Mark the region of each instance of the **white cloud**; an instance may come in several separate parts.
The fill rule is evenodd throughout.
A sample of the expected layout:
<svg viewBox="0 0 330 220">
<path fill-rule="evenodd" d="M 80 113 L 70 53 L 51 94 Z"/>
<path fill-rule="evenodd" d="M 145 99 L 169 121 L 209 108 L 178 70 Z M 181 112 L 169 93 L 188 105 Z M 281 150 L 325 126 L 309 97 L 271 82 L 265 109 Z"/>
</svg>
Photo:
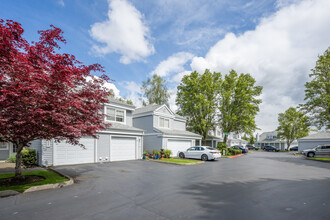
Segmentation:
<svg viewBox="0 0 330 220">
<path fill-rule="evenodd" d="M 65 5 L 64 0 L 58 0 L 57 2 L 60 6 L 64 7 Z"/>
<path fill-rule="evenodd" d="M 180 52 L 175 54 L 174 54 L 163 61 L 159 63 L 155 70 L 152 71 L 150 75 L 156 74 L 162 77 L 167 76 L 171 75 L 169 74 L 180 72 L 184 70 L 184 65 L 193 58 L 194 55 L 190 53 L 184 52 Z"/>
<path fill-rule="evenodd" d="M 182 79 L 185 75 L 189 75 L 192 71 L 185 71 L 181 72 L 177 74 L 174 76 L 173 75 L 172 81 L 179 83 L 180 83 Z"/>
<path fill-rule="evenodd" d="M 107 89 L 112 90 L 115 96 L 116 97 L 120 97 L 119 94 L 120 92 L 118 88 L 112 83 L 104 81 L 103 87 Z M 86 80 L 88 81 L 92 80 L 92 77 L 94 77 L 98 79 L 100 78 L 97 76 L 91 75 L 93 76 L 87 76 Z"/>
<path fill-rule="evenodd" d="M 154 53 L 155 51 L 154 47 L 150 41 L 149 29 L 144 22 L 144 17 L 133 5 L 125 0 L 109 0 L 109 4 L 108 19 L 103 22 L 96 23 L 91 26 L 90 34 L 94 40 L 98 41 L 102 45 L 94 45 L 93 48 L 96 53 L 102 55 L 115 52 L 121 54 L 120 62 L 126 64 L 136 61 L 141 61 L 146 57 Z"/>
<path fill-rule="evenodd" d="M 132 101 L 136 107 L 141 107 L 142 105 L 142 101 L 140 97 L 141 91 L 141 85 L 140 85 L 133 81 L 123 81 L 125 82 L 120 82 L 119 85 L 125 88 L 128 92 L 125 96 L 125 99 L 129 99 L 132 100 Z"/>
<path fill-rule="evenodd" d="M 208 52 L 205 57 L 194 57 L 191 64 L 191 69 L 203 72 L 207 67 L 213 71 L 219 71 L 226 75 L 230 69 L 234 69 L 238 72 L 251 73 L 252 76 L 256 78 L 258 84 L 264 86 L 263 93 L 263 102 L 260 113 L 257 118 L 258 125 L 263 131 L 276 129 L 278 113 L 283 112 L 289 107 L 303 102 L 304 92 L 304 84 L 308 79 L 309 70 L 314 67 L 317 59 L 317 55 L 323 53 L 330 44 L 330 30 L 329 26 L 330 16 L 330 1 L 326 0 L 316 0 L 314 1 L 307 0 L 293 4 L 297 1 L 290 1 L 291 4 L 284 5 L 285 1 L 280 1 L 279 10 L 271 16 L 266 18 L 261 19 L 260 23 L 254 30 L 246 32 L 238 36 L 232 33 L 227 34 L 224 39 L 217 42 Z"/>
</svg>

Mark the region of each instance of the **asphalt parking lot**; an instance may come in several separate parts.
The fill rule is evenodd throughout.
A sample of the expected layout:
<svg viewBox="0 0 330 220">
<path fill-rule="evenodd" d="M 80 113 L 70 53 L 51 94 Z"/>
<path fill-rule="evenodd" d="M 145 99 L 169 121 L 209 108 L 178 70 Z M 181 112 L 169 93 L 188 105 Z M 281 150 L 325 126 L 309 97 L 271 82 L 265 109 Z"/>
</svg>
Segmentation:
<svg viewBox="0 0 330 220">
<path fill-rule="evenodd" d="M 210 161 L 202 165 L 190 166 L 182 166 L 144 161 L 133 161 L 56 167 L 57 170 L 75 178 L 76 184 L 65 188 L 22 194 L 15 196 L 0 199 L 0 219 L 135 219 L 330 219 L 330 163 L 306 160 L 300 156 L 295 156 L 291 153 L 259 152 L 252 152 L 247 155 L 232 159 L 224 158 L 217 161 Z"/>
</svg>

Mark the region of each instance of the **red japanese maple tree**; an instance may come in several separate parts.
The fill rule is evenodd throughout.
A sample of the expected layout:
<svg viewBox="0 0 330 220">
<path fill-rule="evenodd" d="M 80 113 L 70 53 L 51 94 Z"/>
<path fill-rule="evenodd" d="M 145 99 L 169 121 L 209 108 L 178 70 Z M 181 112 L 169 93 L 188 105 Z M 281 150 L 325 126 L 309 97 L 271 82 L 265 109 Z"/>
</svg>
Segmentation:
<svg viewBox="0 0 330 220">
<path fill-rule="evenodd" d="M 65 43 L 62 30 L 51 25 L 50 30 L 39 31 L 40 37 L 38 42 L 29 43 L 22 35 L 24 31 L 20 24 L 11 20 L 0 20 L 0 142 L 11 142 L 17 149 L 15 173 L 15 177 L 21 177 L 21 152 L 24 147 L 29 147 L 29 142 L 38 139 L 54 139 L 58 141 L 66 141 L 72 144 L 79 144 L 79 138 L 86 135 L 95 137 L 96 131 L 105 128 L 103 121 L 102 104 L 108 102 L 109 91 L 102 86 L 106 77 L 96 78 L 91 75 L 92 72 L 104 72 L 103 67 L 98 64 L 85 66 L 72 55 L 58 52 L 60 48 L 58 43 Z M 92 80 L 85 80 L 88 76 Z"/>
</svg>

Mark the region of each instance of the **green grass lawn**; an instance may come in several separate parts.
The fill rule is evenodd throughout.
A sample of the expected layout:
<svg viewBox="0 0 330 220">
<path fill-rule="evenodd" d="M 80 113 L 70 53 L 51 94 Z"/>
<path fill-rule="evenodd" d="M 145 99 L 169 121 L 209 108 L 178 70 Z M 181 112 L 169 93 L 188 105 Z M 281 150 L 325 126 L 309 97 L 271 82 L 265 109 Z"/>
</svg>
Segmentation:
<svg viewBox="0 0 330 220">
<path fill-rule="evenodd" d="M 32 175 L 41 176 L 45 178 L 45 180 L 39 182 L 23 185 L 12 186 L 6 187 L 0 187 L 0 191 L 7 190 L 14 190 L 20 192 L 22 192 L 33 186 L 35 186 L 49 184 L 59 183 L 67 181 L 68 179 L 54 172 L 45 170 L 41 170 L 43 171 L 37 171 L 23 172 L 22 176 L 23 175 Z M 12 177 L 14 177 L 14 173 L 9 173 L 11 174 L 0 174 L 0 179 Z"/>
<path fill-rule="evenodd" d="M 177 163 L 197 163 L 201 161 L 196 160 L 183 159 L 171 158 L 164 158 L 165 159 L 159 161 L 163 161 Z"/>
<path fill-rule="evenodd" d="M 315 160 L 326 161 L 330 162 L 330 158 L 326 158 L 314 157 L 309 157 L 306 159 Z"/>
</svg>

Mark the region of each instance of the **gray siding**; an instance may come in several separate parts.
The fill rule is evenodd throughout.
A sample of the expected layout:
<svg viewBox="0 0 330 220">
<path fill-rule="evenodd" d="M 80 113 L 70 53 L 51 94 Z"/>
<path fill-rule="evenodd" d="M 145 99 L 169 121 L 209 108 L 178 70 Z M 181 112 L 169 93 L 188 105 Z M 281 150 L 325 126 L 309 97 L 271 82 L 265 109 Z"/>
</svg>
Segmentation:
<svg viewBox="0 0 330 220">
<path fill-rule="evenodd" d="M 133 127 L 139 128 L 145 130 L 145 134 L 149 133 L 153 133 L 153 116 L 151 115 L 148 116 L 140 117 L 133 118 Z"/>
<path fill-rule="evenodd" d="M 110 147 L 109 149 L 110 143 L 110 135 L 108 134 L 99 134 L 99 139 L 97 141 L 97 162 L 109 162 L 110 154 Z"/>
<path fill-rule="evenodd" d="M 148 135 L 143 137 L 143 150 L 148 150 L 149 152 L 149 153 L 154 150 L 156 150 L 160 151 L 162 148 L 162 138 L 156 135 Z"/>
<path fill-rule="evenodd" d="M 304 150 L 313 148 L 319 145 L 330 144 L 330 140 L 298 140 L 298 151 L 300 152 Z"/>
<path fill-rule="evenodd" d="M 53 140 L 49 141 L 45 140 L 42 140 L 41 143 L 41 151 L 42 151 L 40 159 L 39 164 L 43 166 L 49 166 L 53 165 L 53 144 L 54 146 Z"/>
<path fill-rule="evenodd" d="M 30 143 L 30 149 L 32 149 L 36 150 L 37 157 L 37 161 L 38 165 L 40 165 L 41 167 L 42 163 L 41 165 L 42 158 L 41 160 L 42 155 L 41 146 L 41 140 L 35 140 L 31 142 Z"/>
<path fill-rule="evenodd" d="M 178 121 L 174 119 L 172 122 L 173 123 L 171 128 L 177 130 L 186 130 L 185 123 L 185 122 Z"/>
<path fill-rule="evenodd" d="M 1 148 L 0 153 L 0 160 L 6 160 L 9 156 L 9 154 L 10 148 L 6 149 L 8 150 L 2 150 Z"/>
<path fill-rule="evenodd" d="M 133 116 L 132 111 L 127 110 L 126 113 L 126 125 L 133 126 Z"/>
</svg>

